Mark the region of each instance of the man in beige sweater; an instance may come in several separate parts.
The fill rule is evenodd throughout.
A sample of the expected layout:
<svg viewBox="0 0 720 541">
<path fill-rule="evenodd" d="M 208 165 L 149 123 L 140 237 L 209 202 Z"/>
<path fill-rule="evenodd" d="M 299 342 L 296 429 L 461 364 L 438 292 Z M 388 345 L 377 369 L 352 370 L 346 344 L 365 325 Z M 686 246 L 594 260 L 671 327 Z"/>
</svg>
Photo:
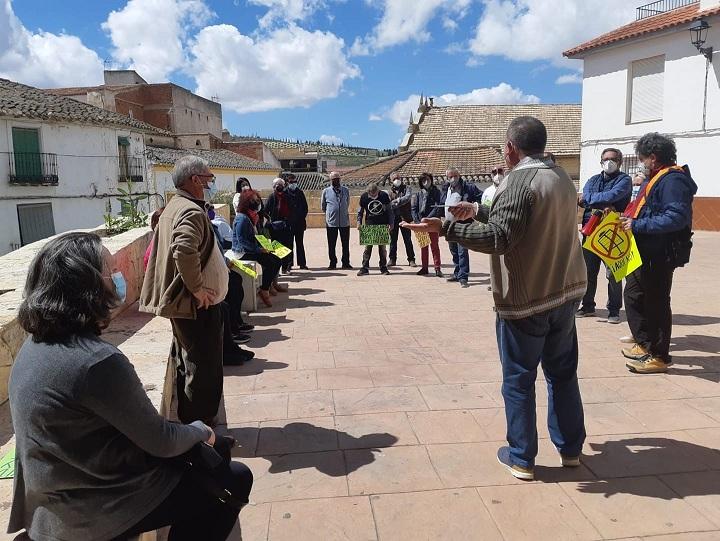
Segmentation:
<svg viewBox="0 0 720 541">
<path fill-rule="evenodd" d="M 196 156 L 185 156 L 176 163 L 172 176 L 177 192 L 167 205 L 155 230 L 154 241 L 141 293 L 139 310 L 171 319 L 173 334 L 170 358 L 177 370 L 178 417 L 184 423 L 200 420 L 212 426 L 218 411 L 223 387 L 223 321 L 220 305 L 228 291 L 228 271 L 207 213 L 208 204 L 205 200 L 205 191 L 211 189 L 214 177 L 210 172 L 206 161 Z"/>
<path fill-rule="evenodd" d="M 538 365 L 542 366 L 548 385 L 548 427 L 563 466 L 578 466 L 585 437 L 583 409 L 577 378 L 578 350 L 575 322 L 575 312 L 586 288 L 586 272 L 578 236 L 576 213 L 577 196 L 574 184 L 563 169 L 544 156 L 547 134 L 545 126 L 535 117 L 518 117 L 508 127 L 504 154 L 510 173 L 499 185 L 490 208 L 474 203 L 463 203 L 448 209 L 458 221 L 425 219 L 422 224 L 402 224 L 411 229 L 438 232 L 450 242 L 456 242 L 472 250 L 490 254 L 492 290 L 497 313 L 496 332 L 503 372 L 502 392 L 506 410 L 508 446 L 498 449 L 498 460 L 517 478 L 529 480 L 534 479 L 534 462 L 537 452 L 535 385 Z M 471 223 L 459 223 L 469 218 L 476 218 Z"/>
</svg>

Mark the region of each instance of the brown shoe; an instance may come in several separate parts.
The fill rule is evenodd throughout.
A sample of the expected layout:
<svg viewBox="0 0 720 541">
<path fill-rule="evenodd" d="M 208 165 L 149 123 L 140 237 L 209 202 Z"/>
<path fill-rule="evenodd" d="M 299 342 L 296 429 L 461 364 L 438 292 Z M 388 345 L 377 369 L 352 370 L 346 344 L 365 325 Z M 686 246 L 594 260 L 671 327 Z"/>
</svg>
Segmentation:
<svg viewBox="0 0 720 541">
<path fill-rule="evenodd" d="M 636 343 L 631 347 L 626 349 L 622 349 L 622 355 L 627 358 L 633 360 L 640 360 L 649 355 L 648 351 L 640 345 Z"/>
<path fill-rule="evenodd" d="M 268 291 L 271 296 L 277 296 L 278 292 L 274 286 L 274 285 L 271 284 Z"/>
<path fill-rule="evenodd" d="M 672 363 L 672 361 L 666 362 L 659 358 L 647 354 L 645 357 L 639 360 L 630 360 L 626 362 L 626 367 L 632 372 L 642 374 L 663 373 L 667 372 L 669 367 Z"/>
<path fill-rule="evenodd" d="M 272 307 L 272 303 L 270 297 L 269 291 L 268 291 L 260 289 L 258 291 L 258 295 L 265 305 L 267 307 Z"/>
<path fill-rule="evenodd" d="M 286 292 L 288 291 L 288 287 L 286 284 L 282 284 L 278 282 L 277 282 L 273 284 L 273 285 L 277 292 Z"/>
</svg>

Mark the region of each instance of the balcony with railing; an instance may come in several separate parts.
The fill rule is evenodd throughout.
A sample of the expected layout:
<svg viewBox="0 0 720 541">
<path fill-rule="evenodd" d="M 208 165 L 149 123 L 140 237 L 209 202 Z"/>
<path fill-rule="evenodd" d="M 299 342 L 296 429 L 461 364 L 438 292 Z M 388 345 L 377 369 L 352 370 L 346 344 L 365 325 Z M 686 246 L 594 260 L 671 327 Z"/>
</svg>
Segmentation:
<svg viewBox="0 0 720 541">
<path fill-rule="evenodd" d="M 144 179 L 144 163 L 142 158 L 121 156 L 119 158 L 119 171 L 118 182 L 142 182 Z"/>
<path fill-rule="evenodd" d="M 651 17 L 690 5 L 699 3 L 701 0 L 659 0 L 636 8 L 636 21 L 637 21 Z"/>
<path fill-rule="evenodd" d="M 19 185 L 45 185 L 54 186 L 58 185 L 59 180 L 56 154 L 27 152 L 13 152 L 9 154 L 9 183 Z"/>
</svg>

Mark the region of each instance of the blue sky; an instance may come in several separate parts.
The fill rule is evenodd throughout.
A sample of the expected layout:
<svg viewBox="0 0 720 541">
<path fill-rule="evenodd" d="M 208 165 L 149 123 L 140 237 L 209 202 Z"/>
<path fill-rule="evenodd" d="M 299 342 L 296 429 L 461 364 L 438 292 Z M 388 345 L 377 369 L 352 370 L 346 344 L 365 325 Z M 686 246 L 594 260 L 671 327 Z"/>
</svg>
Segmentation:
<svg viewBox="0 0 720 541">
<path fill-rule="evenodd" d="M 103 62 L 116 67 L 137 69 L 142 76 L 153 82 L 169 80 L 210 97 L 216 94 L 223 104 L 224 125 L 234 134 L 311 139 L 343 140 L 347 144 L 382 148 L 396 147 L 405 130 L 408 114 L 417 104 L 417 94 L 436 96 L 436 104 L 465 103 L 579 103 L 581 95 L 579 80 L 581 62 L 563 60 L 561 51 L 633 19 L 635 5 L 622 0 L 324 0 L 68 0 L 0 0 L 0 76 L 38 86 L 79 86 L 101 82 Z"/>
</svg>

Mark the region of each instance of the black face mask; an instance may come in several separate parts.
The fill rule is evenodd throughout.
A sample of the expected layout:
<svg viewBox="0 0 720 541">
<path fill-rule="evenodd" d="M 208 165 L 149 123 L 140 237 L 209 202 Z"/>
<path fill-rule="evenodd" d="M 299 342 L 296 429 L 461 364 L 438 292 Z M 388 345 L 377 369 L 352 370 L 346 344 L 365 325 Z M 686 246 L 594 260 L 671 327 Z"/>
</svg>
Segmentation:
<svg viewBox="0 0 720 541">
<path fill-rule="evenodd" d="M 340 185 L 340 181 L 339 179 L 336 179 L 332 180 L 332 186 L 335 187 L 339 187 Z"/>
<path fill-rule="evenodd" d="M 260 203 L 256 201 L 254 201 L 250 203 L 249 206 L 250 209 L 255 211 L 259 210 L 260 206 Z"/>
<path fill-rule="evenodd" d="M 278 192 L 282 192 L 284 189 L 284 187 L 282 186 L 278 186 L 274 189 Z"/>
</svg>

